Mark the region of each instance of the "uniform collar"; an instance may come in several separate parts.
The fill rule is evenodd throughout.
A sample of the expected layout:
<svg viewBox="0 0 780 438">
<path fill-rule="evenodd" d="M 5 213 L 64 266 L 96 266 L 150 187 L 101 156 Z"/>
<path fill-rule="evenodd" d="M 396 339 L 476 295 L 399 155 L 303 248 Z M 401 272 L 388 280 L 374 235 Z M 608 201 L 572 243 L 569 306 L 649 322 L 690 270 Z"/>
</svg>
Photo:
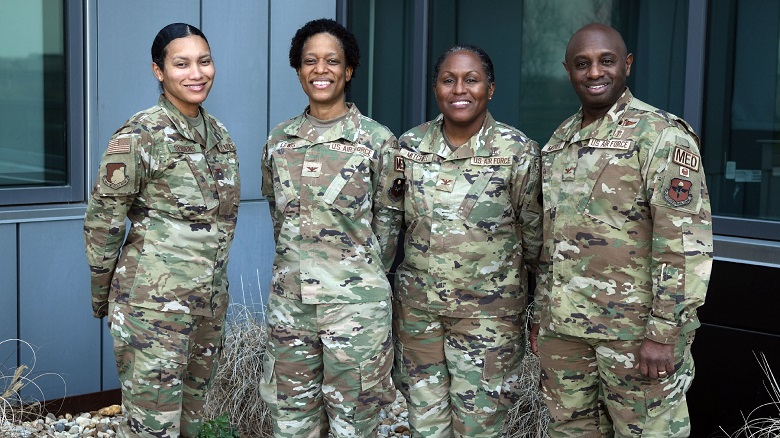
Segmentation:
<svg viewBox="0 0 780 438">
<path fill-rule="evenodd" d="M 602 139 L 608 138 L 614 130 L 616 124 L 622 120 L 633 99 L 633 95 L 627 87 L 621 96 L 605 114 L 604 116 L 584 129 L 581 129 L 583 114 L 581 106 L 578 112 L 568 119 L 557 129 L 553 135 L 556 143 L 561 142 L 572 143 L 593 138 Z"/>
<path fill-rule="evenodd" d="M 320 136 L 315 128 L 309 121 L 306 116 L 309 109 L 308 105 L 304 112 L 293 119 L 292 123 L 283 129 L 286 134 L 304 139 L 313 144 L 331 142 L 336 142 L 341 139 L 354 144 L 359 139 L 360 121 L 361 113 L 353 103 L 347 101 L 346 105 L 348 109 L 346 117 L 340 122 L 331 127 Z"/>
<path fill-rule="evenodd" d="M 455 150 L 451 150 L 444 139 L 442 128 L 444 122 L 443 115 L 439 114 L 431 123 L 430 129 L 427 130 L 420 142 L 419 149 L 420 153 L 434 153 L 443 158 L 450 159 L 457 159 L 468 158 L 477 156 L 488 157 L 492 155 L 493 134 L 496 128 L 496 123 L 491 114 L 487 112 L 485 119 L 481 128 L 475 135 L 470 138 L 468 142 L 462 145 Z"/>
<path fill-rule="evenodd" d="M 158 101 L 158 105 L 164 110 L 173 123 L 179 133 L 186 138 L 192 141 L 205 145 L 206 150 L 210 149 L 222 140 L 220 132 L 217 128 L 216 123 L 209 115 L 203 107 L 199 106 L 200 113 L 202 114 L 204 123 L 206 127 L 206 132 L 207 138 L 203 139 L 194 127 L 191 126 L 184 116 L 165 96 L 161 94 Z"/>
</svg>

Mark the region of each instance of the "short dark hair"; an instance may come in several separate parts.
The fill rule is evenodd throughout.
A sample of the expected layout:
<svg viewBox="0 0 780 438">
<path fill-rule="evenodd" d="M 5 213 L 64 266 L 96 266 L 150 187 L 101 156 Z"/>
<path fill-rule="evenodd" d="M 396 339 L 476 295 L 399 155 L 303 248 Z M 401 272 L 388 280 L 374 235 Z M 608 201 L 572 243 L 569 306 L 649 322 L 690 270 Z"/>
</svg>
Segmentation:
<svg viewBox="0 0 780 438">
<path fill-rule="evenodd" d="M 479 47 L 467 44 L 459 44 L 451 47 L 441 54 L 435 65 L 433 79 L 433 86 L 437 82 L 441 66 L 446 59 L 452 54 L 456 52 L 463 51 L 471 52 L 479 58 L 483 68 L 487 77 L 488 83 L 494 83 L 495 81 L 494 67 L 491 59 L 485 51 Z"/>
<path fill-rule="evenodd" d="M 353 79 L 360 61 L 360 52 L 358 43 L 356 37 L 342 25 L 331 19 L 326 18 L 313 20 L 308 22 L 298 30 L 292 38 L 289 53 L 289 58 L 290 66 L 297 71 L 302 66 L 302 56 L 304 45 L 309 38 L 320 33 L 326 33 L 331 35 L 338 40 L 345 56 L 346 66 L 352 68 L 352 77 Z M 346 83 L 346 88 L 349 88 L 351 81 Z"/>
<path fill-rule="evenodd" d="M 197 28 L 191 25 L 184 23 L 171 23 L 160 30 L 153 41 L 151 48 L 151 52 L 152 60 L 160 69 L 164 71 L 164 62 L 167 52 L 167 47 L 171 41 L 180 38 L 193 35 L 202 37 L 208 46 L 208 41 L 204 34 Z"/>
</svg>

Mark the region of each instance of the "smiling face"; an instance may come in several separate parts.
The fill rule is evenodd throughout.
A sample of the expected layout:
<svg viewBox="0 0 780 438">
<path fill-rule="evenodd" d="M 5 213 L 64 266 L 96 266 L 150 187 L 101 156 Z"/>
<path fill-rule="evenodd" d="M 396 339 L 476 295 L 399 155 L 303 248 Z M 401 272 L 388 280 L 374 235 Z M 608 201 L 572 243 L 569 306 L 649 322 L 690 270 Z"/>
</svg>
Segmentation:
<svg viewBox="0 0 780 438">
<path fill-rule="evenodd" d="M 327 33 L 320 33 L 312 36 L 304 43 L 301 59 L 301 65 L 297 71 L 299 80 L 304 91 L 309 99 L 310 111 L 315 117 L 326 120 L 337 117 L 345 112 L 346 108 L 344 95 L 346 84 L 351 79 L 353 68 L 347 67 L 344 52 L 337 38 Z"/>
<path fill-rule="evenodd" d="M 618 32 L 608 26 L 593 24 L 585 27 L 576 32 L 572 37 L 567 48 L 564 66 L 569 76 L 572 85 L 582 104 L 584 116 L 583 122 L 584 126 L 602 117 L 621 96 L 626 86 L 626 79 L 629 75 L 633 59 L 632 55 L 628 54 L 624 41 Z"/>
<path fill-rule="evenodd" d="M 212 87 L 215 71 L 209 47 L 206 41 L 200 36 L 192 35 L 172 40 L 165 49 L 164 69 L 152 62 L 153 72 L 162 85 L 164 95 L 180 111 L 187 116 L 194 117 L 198 114 L 200 104 L 205 101 Z"/>
<path fill-rule="evenodd" d="M 457 126 L 473 133 L 477 132 L 481 126 L 487 113 L 487 105 L 494 91 L 494 84 L 488 80 L 484 67 L 478 56 L 470 51 L 463 50 L 451 53 L 441 64 L 437 79 L 434 85 L 434 93 L 439 109 L 443 115 L 446 125 Z"/>
</svg>

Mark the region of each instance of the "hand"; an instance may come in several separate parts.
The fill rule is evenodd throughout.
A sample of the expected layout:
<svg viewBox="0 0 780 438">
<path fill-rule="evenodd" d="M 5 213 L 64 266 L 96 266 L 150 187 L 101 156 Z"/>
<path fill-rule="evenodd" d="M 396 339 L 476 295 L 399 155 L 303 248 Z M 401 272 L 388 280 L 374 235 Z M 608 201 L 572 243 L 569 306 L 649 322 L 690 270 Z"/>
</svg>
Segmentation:
<svg viewBox="0 0 780 438">
<path fill-rule="evenodd" d="M 537 342 L 539 334 L 540 328 L 540 324 L 532 324 L 529 336 L 532 352 L 538 357 L 539 355 Z"/>
<path fill-rule="evenodd" d="M 93 317 L 100 319 L 108 315 L 108 301 L 94 301 L 93 299 L 92 304 Z"/>
<path fill-rule="evenodd" d="M 639 360 L 636 368 L 644 375 L 653 379 L 657 378 L 662 379 L 667 377 L 673 373 L 675 361 L 673 344 L 663 344 L 645 338 L 642 342 L 639 352 Z"/>
</svg>

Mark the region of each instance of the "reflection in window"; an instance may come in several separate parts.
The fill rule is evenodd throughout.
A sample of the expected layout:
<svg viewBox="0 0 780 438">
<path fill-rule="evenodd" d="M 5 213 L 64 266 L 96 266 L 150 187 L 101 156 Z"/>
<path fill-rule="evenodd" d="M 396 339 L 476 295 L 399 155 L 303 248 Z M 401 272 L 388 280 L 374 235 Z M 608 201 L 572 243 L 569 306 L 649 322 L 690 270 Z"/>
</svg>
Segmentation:
<svg viewBox="0 0 780 438">
<path fill-rule="evenodd" d="M 683 107 L 688 9 L 688 0 L 646 0 L 632 1 L 610 0 L 525 0 L 521 2 L 506 0 L 491 2 L 491 7 L 485 7 L 483 3 L 460 0 L 431 0 L 429 67 L 432 69 L 439 54 L 449 46 L 458 42 L 475 44 L 485 49 L 492 58 L 496 73 L 496 91 L 489 109 L 497 119 L 515 126 L 543 145 L 561 122 L 577 111 L 580 105 L 562 64 L 569 39 L 574 31 L 591 22 L 607 23 L 621 32 L 635 61 L 628 83 L 634 95 L 645 102 L 681 116 Z M 428 118 L 439 113 L 432 92 L 428 97 Z"/>
<path fill-rule="evenodd" d="M 776 221 L 780 220 L 780 87 L 780 64 L 777 59 L 780 48 L 780 3 L 775 0 L 743 0 L 739 2 L 728 0 L 715 0 L 710 2 L 708 25 L 704 124 L 704 160 L 715 215 Z"/>
<path fill-rule="evenodd" d="M 0 188 L 65 185 L 68 180 L 67 170 L 66 113 L 63 2 L 40 0 L 4 0 L 0 14 L 0 134 Z"/>
</svg>

